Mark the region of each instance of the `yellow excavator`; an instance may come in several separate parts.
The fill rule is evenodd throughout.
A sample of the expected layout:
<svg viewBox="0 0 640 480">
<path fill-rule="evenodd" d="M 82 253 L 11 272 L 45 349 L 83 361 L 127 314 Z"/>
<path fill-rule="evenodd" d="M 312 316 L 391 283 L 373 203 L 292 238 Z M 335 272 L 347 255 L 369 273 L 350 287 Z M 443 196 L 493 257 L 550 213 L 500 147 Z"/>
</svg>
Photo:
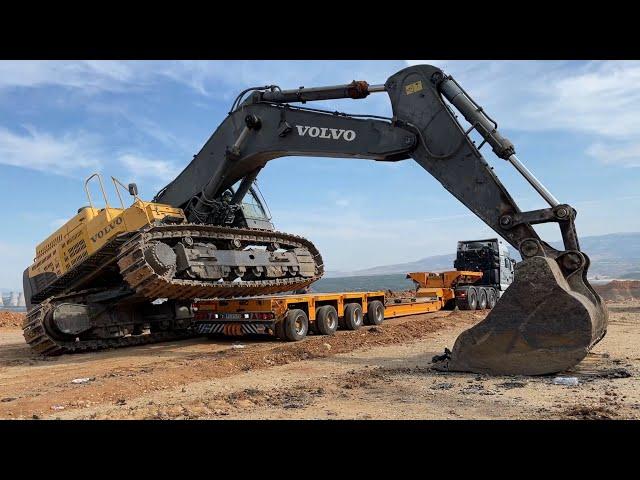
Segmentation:
<svg viewBox="0 0 640 480">
<path fill-rule="evenodd" d="M 433 65 L 415 65 L 393 74 L 384 84 L 371 85 L 364 81 L 326 87 L 283 90 L 275 84 L 242 90 L 224 120 L 185 169 L 150 202 L 139 200 L 135 183 L 127 187 L 135 200 L 131 207 L 97 209 L 92 203 L 79 211 L 77 215 L 37 247 L 35 262 L 23 274 L 25 297 L 29 308 L 24 327 L 25 340 L 37 351 L 47 355 L 150 342 L 190 335 L 191 301 L 196 298 L 221 298 L 279 293 L 305 288 L 324 274 L 321 255 L 311 242 L 299 236 L 275 231 L 254 180 L 269 161 L 282 156 L 340 157 L 393 162 L 412 158 L 497 233 L 520 252 L 523 260 L 516 266 L 515 279 L 485 320 L 460 335 L 451 352 L 441 356 L 434 367 L 444 370 L 504 374 L 549 374 L 575 366 L 606 333 L 607 310 L 587 279 L 590 258 L 580 250 L 574 222 L 577 210 L 558 201 L 517 158 L 514 145 L 498 131 L 498 125 L 452 77 Z M 519 171 L 550 207 L 522 212 L 480 152 L 485 145 Z M 394 116 L 354 115 L 308 107 L 309 102 L 343 98 L 360 99 L 376 93 L 388 94 Z M 565 248 L 559 251 L 540 239 L 532 225 L 550 222 L 558 223 Z M 474 130 L 484 140 L 477 146 L 469 136 Z M 305 194 L 291 187 L 291 200 Z M 463 127 L 456 110 L 468 124 Z"/>
</svg>

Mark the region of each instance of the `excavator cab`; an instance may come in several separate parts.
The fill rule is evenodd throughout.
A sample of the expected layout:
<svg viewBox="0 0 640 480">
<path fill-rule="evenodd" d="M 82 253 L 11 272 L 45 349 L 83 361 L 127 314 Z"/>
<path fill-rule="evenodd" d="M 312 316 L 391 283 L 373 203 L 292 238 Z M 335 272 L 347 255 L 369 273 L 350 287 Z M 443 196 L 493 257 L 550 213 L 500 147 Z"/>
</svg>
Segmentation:
<svg viewBox="0 0 640 480">
<path fill-rule="evenodd" d="M 247 194 L 241 204 L 241 209 L 246 225 L 251 228 L 259 228 L 267 230 L 273 230 L 274 226 L 271 221 L 271 217 L 266 203 L 256 186 L 250 188 Z"/>
</svg>

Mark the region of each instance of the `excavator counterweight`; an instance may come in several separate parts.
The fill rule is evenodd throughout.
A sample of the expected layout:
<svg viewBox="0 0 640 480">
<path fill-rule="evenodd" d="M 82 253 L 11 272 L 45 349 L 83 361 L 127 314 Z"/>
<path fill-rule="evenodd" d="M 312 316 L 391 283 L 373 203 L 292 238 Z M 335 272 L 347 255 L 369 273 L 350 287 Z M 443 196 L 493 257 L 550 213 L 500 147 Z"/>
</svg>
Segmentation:
<svg viewBox="0 0 640 480">
<path fill-rule="evenodd" d="M 145 223 L 138 230 L 127 228 L 104 248 L 79 259 L 69 277 L 49 262 L 52 245 L 44 245 L 40 262 L 25 272 L 25 288 L 31 308 L 27 326 L 44 337 L 56 335 L 47 329 L 56 324 L 76 332 L 81 325 L 88 329 L 86 342 L 105 343 L 150 327 L 171 332 L 175 325 L 184 326 L 186 316 L 183 303 L 198 295 L 232 296 L 250 292 L 281 291 L 307 285 L 323 274 L 320 254 L 308 240 L 276 232 L 266 218 L 251 219 L 243 202 L 262 168 L 271 160 L 285 156 L 335 157 L 394 162 L 412 158 L 438 180 L 447 190 L 523 255 L 517 267 L 514 281 L 485 320 L 459 336 L 451 352 L 436 362 L 435 368 L 496 374 L 550 374 L 575 366 L 606 333 L 607 313 L 603 303 L 586 279 L 590 259 L 580 249 L 574 221 L 577 213 L 570 205 L 560 203 L 518 159 L 514 145 L 498 131 L 498 125 L 452 77 L 431 65 L 414 65 L 393 74 L 382 86 L 359 81 L 341 85 L 283 90 L 275 84 L 247 89 L 238 95 L 228 115 L 184 170 L 155 196 L 152 203 L 179 213 Z M 509 162 L 550 206 L 546 208 L 522 212 L 479 150 L 488 144 L 497 157 Z M 394 117 L 353 115 L 296 104 L 340 98 L 362 99 L 371 94 L 388 93 Z M 565 249 L 558 250 L 541 240 L 532 225 L 551 222 L 558 224 Z M 69 245 L 71 230 L 54 236 L 53 243 Z M 469 136 L 474 130 L 484 139 L 477 147 Z M 160 312 L 154 301 L 160 297 L 170 299 Z M 464 128 L 453 109 L 470 124 Z M 96 281 L 95 269 L 108 273 Z M 43 344 L 38 336 L 32 344 Z"/>
</svg>

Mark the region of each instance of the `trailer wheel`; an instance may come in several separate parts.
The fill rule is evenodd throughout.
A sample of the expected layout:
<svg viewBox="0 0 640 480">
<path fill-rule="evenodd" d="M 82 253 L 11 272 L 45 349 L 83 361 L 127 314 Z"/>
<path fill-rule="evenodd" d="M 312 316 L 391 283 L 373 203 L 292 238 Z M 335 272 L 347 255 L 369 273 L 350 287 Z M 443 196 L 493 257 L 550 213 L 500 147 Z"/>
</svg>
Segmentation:
<svg viewBox="0 0 640 480">
<path fill-rule="evenodd" d="M 483 310 L 487 308 L 487 290 L 482 288 L 479 292 L 477 305 L 477 309 L 479 310 Z"/>
<path fill-rule="evenodd" d="M 363 312 L 362 308 L 359 304 L 355 303 L 350 303 L 344 307 L 344 312 L 343 323 L 345 328 L 348 330 L 357 330 L 362 326 L 363 322 Z"/>
<path fill-rule="evenodd" d="M 487 308 L 492 310 L 495 306 L 497 302 L 497 293 L 495 289 L 490 289 L 488 295 Z"/>
<path fill-rule="evenodd" d="M 366 316 L 366 323 L 369 325 L 379 325 L 383 322 L 384 318 L 384 312 L 385 310 L 384 305 L 380 300 L 375 300 L 368 303 L 367 315 Z"/>
<path fill-rule="evenodd" d="M 316 311 L 316 316 L 315 325 L 318 332 L 323 335 L 333 335 L 337 331 L 338 325 L 338 315 L 336 309 L 330 305 L 320 306 Z"/>
<path fill-rule="evenodd" d="M 477 291 L 473 288 L 469 288 L 465 299 L 457 299 L 456 301 L 457 305 L 460 310 L 475 310 L 477 307 Z"/>
<path fill-rule="evenodd" d="M 299 341 L 305 338 L 308 332 L 309 323 L 308 318 L 304 311 L 299 309 L 294 309 L 287 312 L 284 319 L 283 324 L 284 335 L 287 341 Z"/>
</svg>

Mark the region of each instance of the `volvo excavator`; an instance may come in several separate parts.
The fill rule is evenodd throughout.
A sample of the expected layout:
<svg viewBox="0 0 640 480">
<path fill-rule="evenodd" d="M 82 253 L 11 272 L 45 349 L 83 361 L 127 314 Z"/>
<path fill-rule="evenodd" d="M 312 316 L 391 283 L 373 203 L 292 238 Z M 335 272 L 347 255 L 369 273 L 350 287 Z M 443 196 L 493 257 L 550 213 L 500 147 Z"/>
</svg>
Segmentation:
<svg viewBox="0 0 640 480">
<path fill-rule="evenodd" d="M 182 172 L 148 203 L 138 198 L 135 183 L 128 186 L 136 201 L 131 207 L 95 209 L 92 202 L 37 248 L 35 263 L 24 272 L 24 290 L 29 309 L 24 326 L 25 339 L 38 352 L 47 355 L 156 341 L 190 335 L 191 301 L 196 298 L 220 298 L 280 293 L 305 288 L 324 274 L 321 255 L 313 244 L 302 237 L 276 231 L 266 216 L 248 214 L 263 207 L 253 186 L 259 173 L 271 159 L 286 156 L 339 157 L 394 162 L 412 158 L 485 223 L 521 253 L 522 261 L 516 266 L 515 279 L 486 319 L 461 334 L 451 350 L 435 359 L 435 369 L 494 374 L 550 374 L 573 367 L 605 335 L 608 317 L 604 303 L 586 279 L 590 258 L 581 251 L 575 227 L 576 209 L 557 200 L 518 159 L 514 145 L 499 132 L 497 124 L 454 79 L 435 66 L 415 65 L 393 74 L 383 85 L 359 81 L 326 87 L 283 90 L 277 84 L 251 88 L 240 92 L 226 118 Z M 548 204 L 548 208 L 522 212 L 480 152 L 488 145 L 496 156 L 510 163 Z M 376 93 L 387 93 L 394 116 L 354 115 L 307 106 L 310 102 L 334 99 L 361 99 Z M 565 249 L 555 249 L 539 237 L 532 225 L 557 222 Z M 478 146 L 470 136 L 475 131 L 483 140 Z"/>
</svg>

